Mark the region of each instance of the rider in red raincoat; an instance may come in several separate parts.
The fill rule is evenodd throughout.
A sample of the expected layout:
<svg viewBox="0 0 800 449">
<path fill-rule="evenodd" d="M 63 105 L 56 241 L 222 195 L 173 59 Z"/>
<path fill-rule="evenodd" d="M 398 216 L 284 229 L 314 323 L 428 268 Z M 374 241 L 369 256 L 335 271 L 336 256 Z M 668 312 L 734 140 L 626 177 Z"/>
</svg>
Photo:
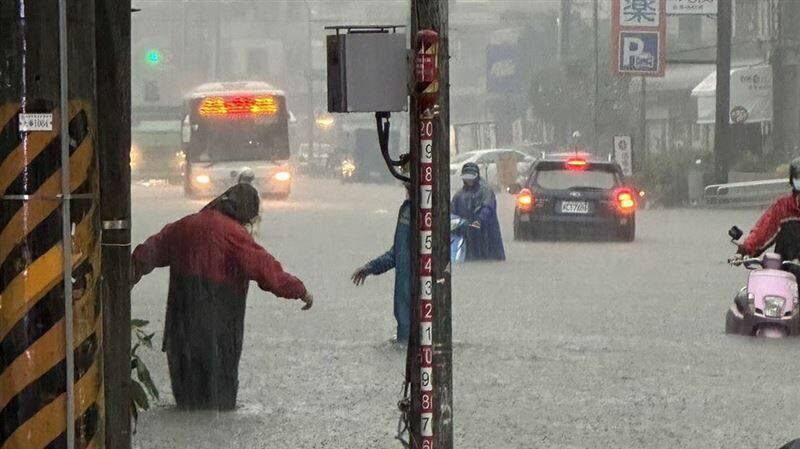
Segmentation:
<svg viewBox="0 0 800 449">
<path fill-rule="evenodd" d="M 157 267 L 171 267 L 163 347 L 167 355 L 173 392 L 178 407 L 184 409 L 204 409 L 229 410 L 235 407 L 238 388 L 238 368 L 242 347 L 246 298 L 249 281 L 255 281 L 261 289 L 287 299 L 301 299 L 306 303 L 304 310 L 311 307 L 313 299 L 300 280 L 284 271 L 280 263 L 254 240 L 246 227 L 257 223 L 259 215 L 259 194 L 250 184 L 237 184 L 201 211 L 170 224 L 136 248 L 133 254 L 134 283 Z"/>
<path fill-rule="evenodd" d="M 738 255 L 743 256 L 758 256 L 775 243 L 775 251 L 785 260 L 792 260 L 800 257 L 800 157 L 792 161 L 790 165 L 790 181 L 792 188 L 792 192 L 776 200 L 758 221 L 744 242 L 739 248 Z"/>
</svg>

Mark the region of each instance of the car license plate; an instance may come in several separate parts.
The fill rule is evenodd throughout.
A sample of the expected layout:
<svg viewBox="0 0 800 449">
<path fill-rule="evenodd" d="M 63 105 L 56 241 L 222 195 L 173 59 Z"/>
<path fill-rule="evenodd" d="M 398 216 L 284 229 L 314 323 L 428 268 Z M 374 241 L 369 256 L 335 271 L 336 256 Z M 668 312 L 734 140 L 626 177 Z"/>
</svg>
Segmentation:
<svg viewBox="0 0 800 449">
<path fill-rule="evenodd" d="M 578 201 L 565 201 L 561 203 L 561 212 L 567 214 L 589 214 L 589 206 L 588 202 Z"/>
</svg>

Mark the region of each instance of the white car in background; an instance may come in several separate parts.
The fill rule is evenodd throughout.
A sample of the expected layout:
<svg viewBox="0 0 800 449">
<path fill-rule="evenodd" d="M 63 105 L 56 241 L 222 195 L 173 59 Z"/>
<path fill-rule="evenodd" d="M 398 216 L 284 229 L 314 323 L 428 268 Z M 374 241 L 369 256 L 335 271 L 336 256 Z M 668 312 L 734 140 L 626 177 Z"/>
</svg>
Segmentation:
<svg viewBox="0 0 800 449">
<path fill-rule="evenodd" d="M 481 173 L 481 178 L 490 186 L 495 189 L 500 189 L 508 186 L 499 186 L 498 169 L 498 160 L 507 155 L 513 157 L 516 162 L 517 168 L 517 174 L 516 178 L 526 173 L 536 159 L 536 158 L 518 150 L 510 149 L 486 149 L 466 152 L 459 154 L 452 159 L 450 167 L 451 189 L 454 192 L 458 190 L 462 184 L 460 177 L 461 170 L 464 164 L 471 162 L 475 163 L 479 166 Z"/>
</svg>

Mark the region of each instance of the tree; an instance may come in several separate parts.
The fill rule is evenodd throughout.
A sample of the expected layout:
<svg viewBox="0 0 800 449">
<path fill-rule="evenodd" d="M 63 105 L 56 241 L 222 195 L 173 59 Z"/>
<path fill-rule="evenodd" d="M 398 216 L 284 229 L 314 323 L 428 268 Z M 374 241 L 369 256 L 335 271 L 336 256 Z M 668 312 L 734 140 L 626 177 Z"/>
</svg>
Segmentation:
<svg viewBox="0 0 800 449">
<path fill-rule="evenodd" d="M 593 79 L 594 49 L 592 45 L 585 45 L 580 43 L 593 42 L 592 28 L 577 18 L 571 21 L 575 25 L 570 31 L 572 45 L 564 60 L 556 61 L 551 58 L 531 75 L 530 103 L 535 115 L 556 130 L 556 143 L 564 143 L 574 130 L 580 130 L 586 141 L 593 141 L 592 110 L 594 91 Z M 629 92 L 630 77 L 616 77 L 602 61 L 611 61 L 610 45 L 603 45 L 599 48 L 601 65 L 599 69 L 598 128 L 600 135 L 605 130 L 616 132 L 632 130 L 636 112 L 636 101 Z M 611 29 L 607 22 L 600 25 L 600 29 Z"/>
</svg>

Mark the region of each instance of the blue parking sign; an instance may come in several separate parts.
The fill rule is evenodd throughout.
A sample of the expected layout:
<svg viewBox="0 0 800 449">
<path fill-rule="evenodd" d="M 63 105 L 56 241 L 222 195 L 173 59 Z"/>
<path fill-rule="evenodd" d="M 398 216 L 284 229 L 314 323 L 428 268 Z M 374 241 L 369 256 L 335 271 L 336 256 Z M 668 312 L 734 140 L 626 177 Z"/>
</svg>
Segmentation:
<svg viewBox="0 0 800 449">
<path fill-rule="evenodd" d="M 652 32 L 644 31 L 620 31 L 618 54 L 618 73 L 624 73 L 657 76 L 663 74 L 660 35 L 657 31 Z"/>
</svg>

